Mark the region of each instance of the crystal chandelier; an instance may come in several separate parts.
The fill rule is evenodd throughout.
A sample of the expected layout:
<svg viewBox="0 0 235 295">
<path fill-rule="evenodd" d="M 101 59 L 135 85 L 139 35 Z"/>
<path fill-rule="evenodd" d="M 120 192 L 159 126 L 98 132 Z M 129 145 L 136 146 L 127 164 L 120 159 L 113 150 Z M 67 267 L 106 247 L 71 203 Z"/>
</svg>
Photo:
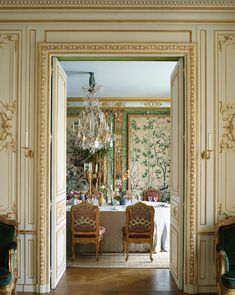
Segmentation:
<svg viewBox="0 0 235 295">
<path fill-rule="evenodd" d="M 109 149 L 113 145 L 112 128 L 112 124 L 109 128 L 104 112 L 100 111 L 100 102 L 96 96 L 97 92 L 101 90 L 101 86 L 96 86 L 94 76 L 94 72 L 89 72 L 89 87 L 83 87 L 85 94 L 83 101 L 85 109 L 79 115 L 78 120 L 74 123 L 73 128 L 73 132 L 75 136 L 75 145 L 80 149 L 88 151 L 92 155 L 99 151 Z"/>
</svg>

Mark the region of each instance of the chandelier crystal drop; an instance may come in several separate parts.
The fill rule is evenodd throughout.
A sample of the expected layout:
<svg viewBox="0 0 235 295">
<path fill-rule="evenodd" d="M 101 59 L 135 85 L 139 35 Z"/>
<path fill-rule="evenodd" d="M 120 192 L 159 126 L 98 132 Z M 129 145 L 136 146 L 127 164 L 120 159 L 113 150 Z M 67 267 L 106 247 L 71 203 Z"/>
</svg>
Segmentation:
<svg viewBox="0 0 235 295">
<path fill-rule="evenodd" d="M 89 72 L 89 87 L 83 87 L 85 94 L 83 101 L 85 109 L 79 114 L 78 120 L 74 123 L 73 127 L 73 131 L 75 136 L 75 145 L 80 149 L 89 151 L 90 154 L 95 154 L 97 151 L 109 149 L 113 145 L 112 124 L 109 128 L 106 118 L 105 114 L 100 109 L 101 105 L 96 95 L 102 88 L 101 86 L 95 86 L 94 72 Z"/>
</svg>

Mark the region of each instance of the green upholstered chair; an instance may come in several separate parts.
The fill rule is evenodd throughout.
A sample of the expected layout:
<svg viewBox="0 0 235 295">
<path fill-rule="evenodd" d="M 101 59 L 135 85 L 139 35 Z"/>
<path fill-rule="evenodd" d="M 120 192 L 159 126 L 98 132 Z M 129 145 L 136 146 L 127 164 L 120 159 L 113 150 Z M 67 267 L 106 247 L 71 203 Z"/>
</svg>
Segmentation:
<svg viewBox="0 0 235 295">
<path fill-rule="evenodd" d="M 217 243 L 216 247 L 217 255 L 217 283 L 219 294 L 228 295 L 235 294 L 235 216 L 230 216 L 217 223 L 216 228 L 216 237 Z"/>
<path fill-rule="evenodd" d="M 9 219 L 8 215 L 0 215 L 0 294 L 15 294 L 16 281 L 17 277 L 17 264 L 16 255 L 17 245 L 16 236 L 18 232 L 18 223 L 14 220 Z"/>
</svg>

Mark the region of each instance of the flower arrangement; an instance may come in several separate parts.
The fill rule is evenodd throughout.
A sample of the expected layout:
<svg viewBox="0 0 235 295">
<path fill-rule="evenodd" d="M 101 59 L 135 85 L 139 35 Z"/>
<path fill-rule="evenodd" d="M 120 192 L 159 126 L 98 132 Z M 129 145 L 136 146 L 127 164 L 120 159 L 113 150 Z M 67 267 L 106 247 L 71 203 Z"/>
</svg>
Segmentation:
<svg viewBox="0 0 235 295">
<path fill-rule="evenodd" d="M 78 198 L 79 200 L 80 196 L 80 192 L 78 191 L 71 191 L 68 193 L 68 197 L 69 199 L 72 198 Z"/>
<path fill-rule="evenodd" d="M 67 195 L 67 200 L 69 204 L 77 204 L 79 202 L 81 195 L 82 194 L 78 191 L 70 191 Z"/>
</svg>

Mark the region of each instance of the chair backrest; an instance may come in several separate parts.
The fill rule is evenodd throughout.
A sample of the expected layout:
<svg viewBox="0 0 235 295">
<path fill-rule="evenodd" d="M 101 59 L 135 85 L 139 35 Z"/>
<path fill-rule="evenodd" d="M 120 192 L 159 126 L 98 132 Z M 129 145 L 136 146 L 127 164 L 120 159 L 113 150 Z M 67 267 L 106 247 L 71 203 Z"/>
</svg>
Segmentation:
<svg viewBox="0 0 235 295">
<path fill-rule="evenodd" d="M 93 205 L 89 203 L 83 202 L 82 203 L 75 205 L 71 207 L 71 226 L 72 234 L 79 235 L 98 235 L 99 233 L 100 219 L 100 214 L 98 206 Z"/>
<path fill-rule="evenodd" d="M 148 201 L 148 198 L 149 196 L 153 198 L 156 198 L 156 201 L 160 201 L 160 191 L 157 189 L 151 187 L 151 188 L 146 189 L 143 194 L 144 201 Z"/>
<path fill-rule="evenodd" d="M 235 265 L 235 216 L 227 218 L 219 224 L 217 232 L 217 247 L 220 247 L 224 249 L 228 257 L 230 265 Z"/>
<path fill-rule="evenodd" d="M 10 244 L 11 244 L 14 242 L 16 242 L 16 237 L 18 230 L 18 223 L 14 220 L 9 219 L 7 215 L 0 215 L 0 266 L 3 266 L 5 263 L 8 249 Z"/>
<path fill-rule="evenodd" d="M 139 233 L 148 234 L 152 235 L 154 230 L 154 215 L 155 211 L 153 206 L 149 206 L 141 202 L 139 202 L 134 205 L 131 205 L 127 206 L 126 211 L 126 226 L 127 234 L 130 233 Z"/>
</svg>

